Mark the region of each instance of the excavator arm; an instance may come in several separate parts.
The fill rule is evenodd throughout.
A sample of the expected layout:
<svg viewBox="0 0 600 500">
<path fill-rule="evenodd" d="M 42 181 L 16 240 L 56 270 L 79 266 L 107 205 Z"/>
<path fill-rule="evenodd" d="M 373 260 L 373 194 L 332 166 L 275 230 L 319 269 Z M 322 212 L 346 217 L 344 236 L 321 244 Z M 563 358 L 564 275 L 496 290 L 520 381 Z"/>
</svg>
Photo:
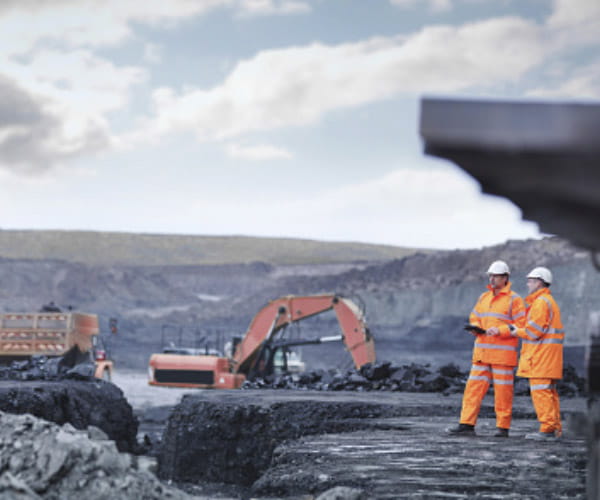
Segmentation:
<svg viewBox="0 0 600 500">
<path fill-rule="evenodd" d="M 275 338 L 278 331 L 290 324 L 333 309 L 336 314 L 343 336 L 343 340 L 346 348 L 350 353 L 357 369 L 368 363 L 373 363 L 375 359 L 375 352 L 374 341 L 366 325 L 361 311 L 351 300 L 334 295 L 316 295 L 314 296 L 287 296 L 271 301 L 255 315 L 243 339 L 236 347 L 232 362 L 234 373 L 248 374 L 257 360 L 264 345 L 272 342 Z"/>
</svg>

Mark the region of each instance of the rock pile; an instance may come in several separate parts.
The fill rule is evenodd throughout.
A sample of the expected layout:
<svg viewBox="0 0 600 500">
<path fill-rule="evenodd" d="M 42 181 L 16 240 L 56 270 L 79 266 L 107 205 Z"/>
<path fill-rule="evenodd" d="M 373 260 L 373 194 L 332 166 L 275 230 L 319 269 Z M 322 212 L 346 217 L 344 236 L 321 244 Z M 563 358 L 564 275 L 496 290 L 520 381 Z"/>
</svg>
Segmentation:
<svg viewBox="0 0 600 500">
<path fill-rule="evenodd" d="M 13 361 L 9 366 L 0 366 L 0 380 L 56 380 L 69 379 L 90 380 L 94 378 L 95 366 L 88 354 L 86 357 L 73 349 L 64 356 L 60 357 L 35 356 L 21 361 Z"/>
<path fill-rule="evenodd" d="M 320 370 L 302 373 L 275 375 L 244 382 L 241 389 L 290 389 L 332 391 L 393 391 L 416 392 L 440 392 L 444 394 L 459 393 L 463 391 L 469 373 L 451 363 L 433 370 L 429 364 L 415 364 L 395 366 L 388 362 L 362 366 L 360 371 L 342 371 L 338 369 Z M 579 377 L 573 367 L 565 366 L 563 379 L 557 384 L 560 396 L 572 397 L 584 395 L 584 378 Z M 529 384 L 527 379 L 516 378 L 515 395 L 529 395 Z"/>
<path fill-rule="evenodd" d="M 69 424 L 61 426 L 27 415 L 12 415 L 0 412 L 0 500 L 16 499 L 27 500 L 37 499 L 92 498 L 101 500 L 134 498 L 155 499 L 178 499 L 189 498 L 186 494 L 163 485 L 152 473 L 153 462 L 146 458 L 118 452 L 115 444 L 98 428 L 91 426 L 84 430 L 77 430 Z"/>
<path fill-rule="evenodd" d="M 61 425 L 67 423 L 78 429 L 84 429 L 91 425 L 99 428 L 113 440 L 120 451 L 138 453 L 143 452 L 137 440 L 138 421 L 131 406 L 125 398 L 122 391 L 116 385 L 100 380 L 94 379 L 89 381 L 65 379 L 56 381 L 40 380 L 17 381 L 11 380 L 0 380 L 0 411 L 15 414 L 27 413 Z"/>
</svg>

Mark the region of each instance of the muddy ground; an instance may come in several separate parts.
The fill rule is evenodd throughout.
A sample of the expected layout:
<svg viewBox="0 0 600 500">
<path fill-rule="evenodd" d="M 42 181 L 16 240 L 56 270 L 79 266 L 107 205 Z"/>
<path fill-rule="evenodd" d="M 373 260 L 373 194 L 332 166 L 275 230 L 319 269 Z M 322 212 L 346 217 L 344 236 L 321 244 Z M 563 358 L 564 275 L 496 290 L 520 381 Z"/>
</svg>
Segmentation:
<svg viewBox="0 0 600 500">
<path fill-rule="evenodd" d="M 215 498 L 314 498 L 336 486 L 349 486 L 361 491 L 364 498 L 382 499 L 387 498 L 585 498 L 586 455 L 586 404 L 584 398 L 562 398 L 565 434 L 561 440 L 549 444 L 523 440 L 525 433 L 536 430 L 537 424 L 528 396 L 515 398 L 513 427 L 509 439 L 494 438 L 493 399 L 489 394 L 483 405 L 476 438 L 457 438 L 445 434 L 444 429 L 456 423 L 461 401 L 461 394 L 448 395 L 415 393 L 286 391 L 205 391 L 139 387 L 130 400 L 140 421 L 139 436 L 151 438 L 158 451 L 158 474 L 165 483 L 175 484 L 190 494 Z M 130 375 L 124 390 L 126 395 L 138 385 Z M 182 395 L 186 395 L 180 405 L 176 403 Z"/>
</svg>

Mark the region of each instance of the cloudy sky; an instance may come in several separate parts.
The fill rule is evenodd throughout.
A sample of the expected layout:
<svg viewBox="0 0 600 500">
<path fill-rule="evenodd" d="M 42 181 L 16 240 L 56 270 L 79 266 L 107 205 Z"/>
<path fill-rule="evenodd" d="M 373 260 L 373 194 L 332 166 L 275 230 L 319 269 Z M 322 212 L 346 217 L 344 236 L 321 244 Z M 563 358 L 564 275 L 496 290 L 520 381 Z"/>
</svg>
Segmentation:
<svg viewBox="0 0 600 500">
<path fill-rule="evenodd" d="M 521 221 L 519 210 L 508 201 L 481 195 L 478 184 L 452 164 L 423 155 L 418 129 L 420 99 L 424 96 L 446 96 L 598 102 L 600 95 L 600 4 L 596 0 L 215 0 L 4 0 L 0 1 L 0 229 L 69 229 L 210 235 L 236 234 L 364 242 L 439 248 L 470 248 L 539 235 L 536 224 Z"/>
</svg>

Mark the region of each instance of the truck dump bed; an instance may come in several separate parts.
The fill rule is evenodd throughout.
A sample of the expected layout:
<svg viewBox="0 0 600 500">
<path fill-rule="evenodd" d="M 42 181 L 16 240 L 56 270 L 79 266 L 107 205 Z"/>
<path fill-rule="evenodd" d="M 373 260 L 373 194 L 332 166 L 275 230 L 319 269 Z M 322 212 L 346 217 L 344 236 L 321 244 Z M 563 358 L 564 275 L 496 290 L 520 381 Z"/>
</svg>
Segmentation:
<svg viewBox="0 0 600 500">
<path fill-rule="evenodd" d="M 92 347 L 92 338 L 99 333 L 98 315 L 72 312 L 66 313 L 54 313 L 45 312 L 41 313 L 0 313 L 0 360 L 25 358 L 34 355 L 59 356 L 63 354 L 76 344 L 83 353 L 89 351 Z"/>
</svg>

